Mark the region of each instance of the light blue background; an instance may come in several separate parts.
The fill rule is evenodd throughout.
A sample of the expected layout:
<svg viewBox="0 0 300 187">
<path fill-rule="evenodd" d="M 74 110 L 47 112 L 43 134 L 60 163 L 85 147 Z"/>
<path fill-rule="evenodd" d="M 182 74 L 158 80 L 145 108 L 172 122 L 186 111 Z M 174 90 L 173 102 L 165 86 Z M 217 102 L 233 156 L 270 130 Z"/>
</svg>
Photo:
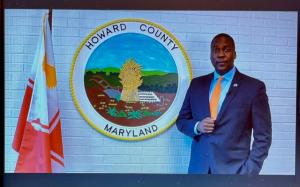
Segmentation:
<svg viewBox="0 0 300 187">
<path fill-rule="evenodd" d="M 166 48 L 161 44 L 157 41 L 150 37 L 142 34 L 134 33 L 124 33 L 126 34 L 121 34 L 108 39 L 99 45 L 94 51 L 90 57 L 87 64 L 86 69 L 111 67 L 120 68 L 126 61 L 130 59 L 134 59 L 137 63 L 141 65 L 143 70 L 158 70 L 166 72 L 171 73 L 177 72 L 175 62 L 170 54 Z"/>
</svg>

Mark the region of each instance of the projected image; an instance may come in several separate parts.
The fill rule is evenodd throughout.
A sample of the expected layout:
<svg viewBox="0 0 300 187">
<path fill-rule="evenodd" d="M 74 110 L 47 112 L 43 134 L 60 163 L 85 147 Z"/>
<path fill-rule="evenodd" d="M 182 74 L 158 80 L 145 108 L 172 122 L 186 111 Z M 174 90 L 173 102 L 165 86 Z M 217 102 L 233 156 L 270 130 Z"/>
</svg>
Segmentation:
<svg viewBox="0 0 300 187">
<path fill-rule="evenodd" d="M 298 13 L 291 11 L 226 11 L 108 10 L 72 10 L 54 9 L 52 13 L 52 44 L 48 45 L 51 37 L 42 34 L 44 26 L 43 17 L 48 10 L 5 9 L 5 16 L 5 146 L 5 173 L 12 173 L 16 171 L 26 172 L 28 168 L 36 172 L 89 173 L 138 173 L 181 174 L 196 173 L 258 175 L 295 175 L 296 116 Z M 110 28 L 111 33 L 100 39 L 96 32 L 103 28 Z M 114 25 L 124 22 L 127 26 L 126 32 Z M 219 33 L 227 33 L 230 37 L 223 35 L 213 39 Z M 17 127 L 21 122 L 24 126 L 25 131 Z M 93 43 L 93 36 L 98 37 L 99 41 Z M 159 31 L 163 31 L 168 38 L 162 36 Z M 131 20 L 148 20 L 146 21 L 127 21 Z M 24 132 L 31 132 L 25 136 Z M 98 123 L 101 128 L 99 133 Z"/>
</svg>

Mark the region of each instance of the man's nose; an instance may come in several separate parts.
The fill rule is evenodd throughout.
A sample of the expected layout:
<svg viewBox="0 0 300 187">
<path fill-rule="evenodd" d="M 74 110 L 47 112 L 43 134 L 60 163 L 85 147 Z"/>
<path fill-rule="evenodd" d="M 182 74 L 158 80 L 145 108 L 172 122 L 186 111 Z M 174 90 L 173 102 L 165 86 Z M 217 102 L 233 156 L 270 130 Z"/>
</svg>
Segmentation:
<svg viewBox="0 0 300 187">
<path fill-rule="evenodd" d="M 224 51 L 223 50 L 219 50 L 217 53 L 217 57 L 224 57 L 225 55 Z"/>
</svg>

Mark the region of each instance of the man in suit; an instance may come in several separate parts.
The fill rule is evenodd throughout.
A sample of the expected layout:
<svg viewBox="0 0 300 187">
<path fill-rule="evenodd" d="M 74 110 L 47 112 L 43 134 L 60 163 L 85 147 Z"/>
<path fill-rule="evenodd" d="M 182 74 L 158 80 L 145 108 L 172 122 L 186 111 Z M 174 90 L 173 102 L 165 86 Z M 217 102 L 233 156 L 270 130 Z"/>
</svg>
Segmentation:
<svg viewBox="0 0 300 187">
<path fill-rule="evenodd" d="M 269 148 L 271 144 L 271 117 L 265 85 L 262 81 L 256 79 L 240 73 L 234 65 L 234 61 L 236 57 L 235 44 L 233 39 L 229 34 L 222 33 L 215 36 L 211 43 L 211 62 L 215 70 L 213 73 L 195 78 L 191 81 L 182 107 L 176 122 L 178 129 L 183 133 L 193 138 L 189 168 L 189 173 L 210 174 L 231 174 L 258 175 L 267 156 Z M 251 139 L 252 129 L 254 140 L 251 148 Z"/>
</svg>

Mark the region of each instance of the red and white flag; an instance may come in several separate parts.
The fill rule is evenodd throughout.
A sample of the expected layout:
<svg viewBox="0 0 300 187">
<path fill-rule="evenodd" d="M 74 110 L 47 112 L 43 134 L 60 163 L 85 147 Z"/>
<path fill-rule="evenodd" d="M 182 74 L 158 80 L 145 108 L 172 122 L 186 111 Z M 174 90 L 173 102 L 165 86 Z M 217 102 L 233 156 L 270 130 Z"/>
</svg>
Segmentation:
<svg viewBox="0 0 300 187">
<path fill-rule="evenodd" d="M 60 171 L 64 163 L 63 147 L 62 140 L 60 114 L 58 107 L 56 88 L 57 85 L 56 74 L 52 44 L 51 33 L 48 21 L 48 17 L 46 14 L 43 18 L 43 25 L 38 44 L 30 76 L 27 85 L 24 97 L 12 146 L 19 154 L 15 170 L 16 173 L 48 173 Z"/>
</svg>

